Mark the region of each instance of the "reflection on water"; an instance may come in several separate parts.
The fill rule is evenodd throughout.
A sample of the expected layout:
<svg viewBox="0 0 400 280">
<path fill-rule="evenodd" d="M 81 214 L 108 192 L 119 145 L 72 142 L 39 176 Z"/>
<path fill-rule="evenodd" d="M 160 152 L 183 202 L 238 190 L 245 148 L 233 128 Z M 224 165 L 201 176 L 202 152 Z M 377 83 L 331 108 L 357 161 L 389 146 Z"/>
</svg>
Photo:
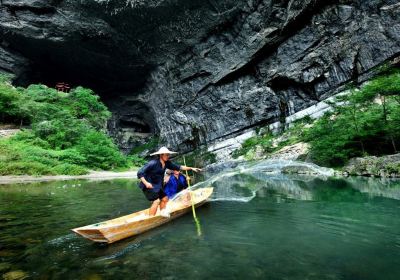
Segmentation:
<svg viewBox="0 0 400 280">
<path fill-rule="evenodd" d="M 109 245 L 94 244 L 70 232 L 71 228 L 93 223 L 127 214 L 147 207 L 148 203 L 133 180 L 117 180 L 101 182 L 76 181 L 0 186 L 0 275 L 15 271 L 21 271 L 34 279 L 125 279 L 129 278 L 158 279 L 254 278 L 265 279 L 400 279 L 400 181 L 362 178 L 334 179 L 323 176 L 318 177 L 286 175 L 259 167 L 233 169 L 214 175 L 210 175 L 204 184 L 213 185 L 215 189 L 212 201 L 197 210 L 202 226 L 202 236 L 198 237 L 190 214 L 140 236 Z"/>
</svg>

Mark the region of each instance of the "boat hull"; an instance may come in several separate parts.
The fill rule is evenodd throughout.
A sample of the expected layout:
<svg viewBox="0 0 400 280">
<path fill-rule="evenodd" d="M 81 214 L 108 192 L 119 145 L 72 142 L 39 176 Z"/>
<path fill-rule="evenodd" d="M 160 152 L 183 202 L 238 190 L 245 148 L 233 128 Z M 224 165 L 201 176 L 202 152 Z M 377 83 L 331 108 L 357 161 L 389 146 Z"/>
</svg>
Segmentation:
<svg viewBox="0 0 400 280">
<path fill-rule="evenodd" d="M 148 209 L 144 210 L 125 216 L 111 220 L 83 227 L 71 229 L 76 233 L 95 242 L 108 243 L 112 243 L 126 238 L 135 236 L 162 225 L 171 221 L 191 211 L 192 206 L 189 199 L 186 203 L 174 202 L 168 202 L 172 204 L 169 218 L 163 217 L 159 215 L 159 211 L 155 216 L 147 217 Z M 191 191 L 191 194 L 195 208 L 203 205 L 212 194 L 213 188 L 203 188 L 195 191 Z M 144 220 L 139 218 L 145 216 Z"/>
</svg>

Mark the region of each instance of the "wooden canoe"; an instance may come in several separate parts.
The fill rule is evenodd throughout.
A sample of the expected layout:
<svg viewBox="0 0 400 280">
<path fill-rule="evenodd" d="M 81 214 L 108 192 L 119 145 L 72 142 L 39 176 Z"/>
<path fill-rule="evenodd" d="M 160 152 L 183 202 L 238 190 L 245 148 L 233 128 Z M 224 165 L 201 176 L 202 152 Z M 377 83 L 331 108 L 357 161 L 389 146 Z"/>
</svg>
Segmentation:
<svg viewBox="0 0 400 280">
<path fill-rule="evenodd" d="M 74 232 L 82 236 L 95 242 L 112 243 L 128 237 L 135 236 L 168 222 L 190 211 L 191 211 L 191 202 L 188 195 L 182 195 L 177 199 L 169 201 L 167 206 L 170 212 L 170 217 L 168 218 L 160 216 L 159 209 L 155 216 L 148 216 L 149 209 L 147 209 L 114 219 L 78 228 L 72 229 Z M 213 191 L 212 186 L 207 188 L 201 188 L 190 192 L 196 208 L 197 207 L 204 204 L 211 195 Z"/>
</svg>

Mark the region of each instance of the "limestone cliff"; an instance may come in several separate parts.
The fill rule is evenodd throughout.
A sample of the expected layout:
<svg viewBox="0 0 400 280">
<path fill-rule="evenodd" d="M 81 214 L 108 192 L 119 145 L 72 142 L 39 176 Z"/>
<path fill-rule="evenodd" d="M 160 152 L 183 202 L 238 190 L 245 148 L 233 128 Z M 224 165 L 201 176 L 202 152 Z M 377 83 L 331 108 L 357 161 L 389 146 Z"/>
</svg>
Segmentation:
<svg viewBox="0 0 400 280">
<path fill-rule="evenodd" d="M 396 63 L 400 53 L 400 4 L 392 0 L 329 1 L 325 0 L 202 0 L 83 0 L 0 0 L 0 71 L 14 73 L 16 85 L 40 82 L 50 85 L 60 81 L 92 87 L 101 95 L 114 114 L 109 131 L 122 140 L 121 131 L 129 131 L 133 137 L 145 137 L 155 133 L 170 145 L 186 150 L 240 133 L 246 129 L 275 122 L 329 97 L 350 82 L 363 82 L 383 63 Z M 125 139 L 123 148 L 127 150 L 141 140 Z"/>
</svg>

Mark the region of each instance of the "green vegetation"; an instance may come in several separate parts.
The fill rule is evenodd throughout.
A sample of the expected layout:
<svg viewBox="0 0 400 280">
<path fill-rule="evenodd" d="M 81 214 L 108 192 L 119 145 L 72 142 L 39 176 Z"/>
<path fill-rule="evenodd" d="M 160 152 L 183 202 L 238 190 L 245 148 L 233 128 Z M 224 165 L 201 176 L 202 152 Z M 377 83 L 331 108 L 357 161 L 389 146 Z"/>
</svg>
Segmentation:
<svg viewBox="0 0 400 280">
<path fill-rule="evenodd" d="M 269 131 L 258 130 L 258 135 L 250 138 L 245 141 L 240 149 L 234 151 L 233 157 L 236 158 L 243 155 L 247 160 L 251 160 L 254 156 L 255 150 L 258 146 L 263 154 L 271 154 L 281 149 L 286 146 L 291 145 L 303 141 L 305 134 L 305 128 L 313 122 L 309 117 L 305 117 L 292 123 L 291 127 L 278 135 L 274 135 Z"/>
<path fill-rule="evenodd" d="M 32 85 L 27 88 L 14 88 L 3 75 L 0 79 L 0 123 L 13 123 L 19 126 L 27 127 L 31 129 L 24 129 L 12 137 L 0 139 L 0 175 L 17 174 L 44 175 L 66 174 L 75 175 L 87 173 L 89 169 L 102 170 L 119 170 L 128 168 L 141 162 L 139 157 L 133 155 L 126 157 L 120 153 L 116 146 L 104 131 L 107 119 L 110 117 L 110 113 L 105 106 L 91 90 L 80 87 L 75 88 L 69 93 L 60 92 L 42 85 Z"/>
<path fill-rule="evenodd" d="M 147 142 L 141 145 L 137 146 L 133 148 L 128 156 L 129 161 L 135 166 L 143 166 L 147 161 L 139 155 L 143 153 L 148 154 L 148 152 L 152 152 L 153 151 L 158 147 L 159 143 L 159 138 L 157 137 L 151 137 Z"/>
<path fill-rule="evenodd" d="M 313 125 L 306 133 L 304 140 L 309 142 L 311 145 L 310 155 L 313 161 L 319 164 L 336 167 L 344 165 L 350 158 L 359 156 L 392 154 L 398 152 L 400 133 L 400 73 L 396 72 L 385 76 L 377 77 L 359 90 L 354 89 L 347 95 L 337 97 L 333 105 L 333 110 L 326 114 Z"/>
<path fill-rule="evenodd" d="M 374 155 L 381 155 L 397 153 L 400 145 L 400 72 L 385 71 L 383 75 L 374 79 L 360 89 L 351 89 L 349 94 L 340 96 L 330 103 L 332 110 L 319 119 L 313 122 L 308 118 L 297 121 L 288 129 L 279 135 L 273 135 L 269 132 L 262 133 L 244 142 L 241 149 L 237 150 L 234 157 L 244 155 L 246 159 L 251 159 L 254 155 L 257 146 L 266 154 L 272 153 L 285 146 L 300 142 L 308 142 L 310 145 L 309 158 L 314 162 L 321 165 L 333 167 L 340 167 L 347 163 L 350 158 L 359 156 Z M 393 170 L 397 170 L 398 166 L 393 166 Z"/>
<path fill-rule="evenodd" d="M 137 166 L 138 167 L 142 166 L 148 162 L 143 158 L 135 154 L 130 154 L 128 157 L 129 162 L 134 166 Z"/>
<path fill-rule="evenodd" d="M 184 164 L 184 157 L 187 166 L 199 167 L 203 167 L 209 164 L 215 163 L 216 161 L 216 155 L 212 153 L 207 151 L 207 148 L 201 148 L 196 150 L 185 155 L 178 155 L 175 159 L 174 157 L 174 161 L 181 163 L 179 164 Z"/>
<path fill-rule="evenodd" d="M 152 137 L 144 144 L 140 145 L 136 147 L 131 150 L 130 155 L 134 155 L 139 154 L 145 151 L 152 151 L 156 149 L 158 147 L 159 143 L 159 138 L 157 137 Z"/>
</svg>

